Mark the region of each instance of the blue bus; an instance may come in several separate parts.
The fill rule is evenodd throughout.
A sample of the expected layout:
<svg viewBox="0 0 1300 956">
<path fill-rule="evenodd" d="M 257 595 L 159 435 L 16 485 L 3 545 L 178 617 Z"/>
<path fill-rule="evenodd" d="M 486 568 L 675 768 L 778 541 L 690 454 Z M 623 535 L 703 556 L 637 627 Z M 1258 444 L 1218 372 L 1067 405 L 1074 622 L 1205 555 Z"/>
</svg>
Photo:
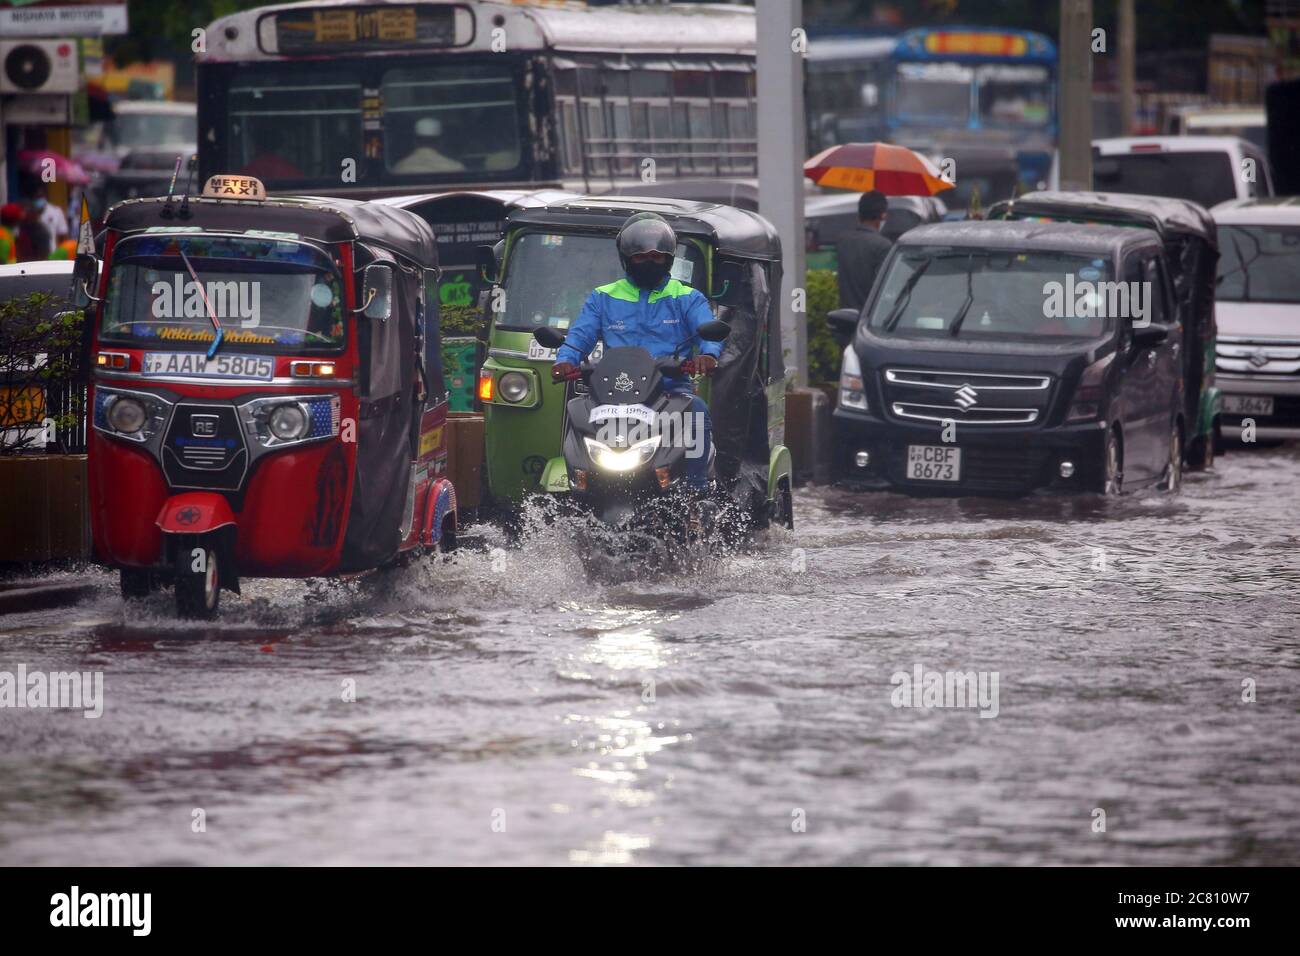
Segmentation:
<svg viewBox="0 0 1300 956">
<path fill-rule="evenodd" d="M 988 179 L 1007 176 L 1029 189 L 1047 178 L 1057 140 L 1056 84 L 1057 49 L 1044 34 L 1021 30 L 968 27 L 915 28 L 891 37 L 825 36 L 810 38 L 806 63 L 806 96 L 809 154 L 840 142 L 885 141 L 956 159 L 958 190 L 963 191 L 963 164 Z M 993 194 L 983 193 L 984 202 L 1000 199 L 1006 183 L 993 182 Z"/>
</svg>

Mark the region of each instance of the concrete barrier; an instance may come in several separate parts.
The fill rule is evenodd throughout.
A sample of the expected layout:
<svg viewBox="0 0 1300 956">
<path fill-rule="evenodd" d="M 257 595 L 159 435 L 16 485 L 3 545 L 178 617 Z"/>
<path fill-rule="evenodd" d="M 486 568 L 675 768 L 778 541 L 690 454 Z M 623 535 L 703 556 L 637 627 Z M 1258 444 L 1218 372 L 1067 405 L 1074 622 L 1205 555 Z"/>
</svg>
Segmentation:
<svg viewBox="0 0 1300 956">
<path fill-rule="evenodd" d="M 811 481 L 821 483 L 829 480 L 831 472 L 831 405 L 824 390 L 817 388 L 798 388 L 786 392 L 786 410 L 785 439 L 792 456 L 795 481 L 801 483 Z"/>
</svg>

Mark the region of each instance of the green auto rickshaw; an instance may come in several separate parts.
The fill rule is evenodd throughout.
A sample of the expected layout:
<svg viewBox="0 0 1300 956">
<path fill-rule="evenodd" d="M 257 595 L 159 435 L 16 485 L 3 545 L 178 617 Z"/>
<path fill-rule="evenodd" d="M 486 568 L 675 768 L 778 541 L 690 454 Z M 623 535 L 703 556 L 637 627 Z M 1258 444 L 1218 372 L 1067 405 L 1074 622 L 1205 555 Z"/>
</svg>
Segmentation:
<svg viewBox="0 0 1300 956">
<path fill-rule="evenodd" d="M 680 240 L 671 275 L 707 294 L 718 318 L 731 326 L 716 374 L 696 387 L 710 406 L 718 483 L 736 505 L 750 514 L 754 528 L 773 522 L 792 526 L 792 463 L 784 438 L 786 374 L 780 337 L 779 307 L 782 272 L 780 242 L 771 224 L 756 213 L 715 203 L 660 198 L 603 196 L 572 198 L 544 206 L 510 210 L 501 242 L 480 248 L 479 270 L 492 285 L 485 296 L 488 348 L 477 386 L 485 421 L 485 481 L 489 505 L 509 516 L 532 494 L 566 494 L 568 478 L 560 455 L 566 385 L 550 381 L 555 352 L 539 344 L 533 333 L 542 326 L 564 331 L 576 319 L 590 291 L 622 275 L 614 237 L 631 214 L 650 211 L 667 219 Z"/>
</svg>

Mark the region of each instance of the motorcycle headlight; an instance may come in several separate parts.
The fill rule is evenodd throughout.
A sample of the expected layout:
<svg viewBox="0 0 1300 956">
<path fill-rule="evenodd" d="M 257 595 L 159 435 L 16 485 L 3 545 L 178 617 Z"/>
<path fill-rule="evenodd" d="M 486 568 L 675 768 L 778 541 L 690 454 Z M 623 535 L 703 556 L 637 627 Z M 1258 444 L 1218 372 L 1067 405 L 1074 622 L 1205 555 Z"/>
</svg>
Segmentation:
<svg viewBox="0 0 1300 956">
<path fill-rule="evenodd" d="M 507 372 L 498 379 L 498 394 L 507 401 L 513 403 L 521 402 L 527 397 L 529 389 L 529 380 L 525 374 L 518 372 Z"/>
<path fill-rule="evenodd" d="M 310 419 L 306 411 L 297 403 L 280 405 L 274 408 L 269 416 L 268 425 L 273 436 L 280 441 L 295 441 L 306 437 L 310 427 Z"/>
<path fill-rule="evenodd" d="M 597 467 L 603 470 L 615 472 L 624 472 L 632 470 L 648 462 L 660 445 L 660 435 L 655 435 L 637 442 L 627 449 L 614 449 L 597 440 L 584 436 L 584 441 L 588 454 Z"/>
<path fill-rule="evenodd" d="M 148 416 L 144 405 L 134 398 L 122 396 L 115 399 L 109 407 L 106 416 L 108 424 L 113 430 L 123 434 L 133 435 L 139 432 L 145 424 Z"/>
</svg>

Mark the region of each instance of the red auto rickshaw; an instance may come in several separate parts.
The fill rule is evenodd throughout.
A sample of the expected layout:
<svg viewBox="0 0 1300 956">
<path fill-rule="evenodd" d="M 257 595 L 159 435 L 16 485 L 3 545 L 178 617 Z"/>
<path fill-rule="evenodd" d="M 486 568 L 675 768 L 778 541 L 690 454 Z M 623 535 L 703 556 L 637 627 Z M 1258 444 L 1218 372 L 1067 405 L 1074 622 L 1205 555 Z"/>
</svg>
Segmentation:
<svg viewBox="0 0 1300 956">
<path fill-rule="evenodd" d="M 244 176 L 212 176 L 196 198 L 135 199 L 118 204 L 107 214 L 103 269 L 96 283 L 94 256 L 79 257 L 75 285 L 93 328 L 88 494 L 96 559 L 119 569 L 123 597 L 138 598 L 164 583 L 174 584 L 178 613 L 194 618 L 214 616 L 222 589 L 239 593 L 240 577 L 304 577 L 350 575 L 385 566 L 418 549 L 448 549 L 457 531 L 456 496 L 447 475 L 447 395 L 440 352 L 435 235 L 423 220 L 391 205 L 318 198 L 267 198 L 261 182 Z"/>
</svg>

